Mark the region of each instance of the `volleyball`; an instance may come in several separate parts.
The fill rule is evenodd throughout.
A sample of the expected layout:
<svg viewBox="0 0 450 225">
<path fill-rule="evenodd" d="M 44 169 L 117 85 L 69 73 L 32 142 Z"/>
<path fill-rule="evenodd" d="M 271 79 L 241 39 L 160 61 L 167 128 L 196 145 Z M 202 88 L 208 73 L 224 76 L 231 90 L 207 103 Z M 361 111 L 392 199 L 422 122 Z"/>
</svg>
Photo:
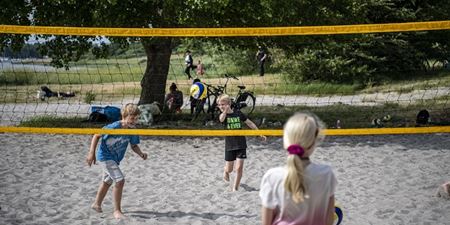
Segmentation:
<svg viewBox="0 0 450 225">
<path fill-rule="evenodd" d="M 199 82 L 195 82 L 190 88 L 190 96 L 194 98 L 195 99 L 203 99 L 207 97 L 207 90 L 206 86 L 203 83 Z"/>
<path fill-rule="evenodd" d="M 338 206 L 335 206 L 334 221 L 333 225 L 340 225 L 343 219 L 343 213 L 342 209 Z"/>
</svg>

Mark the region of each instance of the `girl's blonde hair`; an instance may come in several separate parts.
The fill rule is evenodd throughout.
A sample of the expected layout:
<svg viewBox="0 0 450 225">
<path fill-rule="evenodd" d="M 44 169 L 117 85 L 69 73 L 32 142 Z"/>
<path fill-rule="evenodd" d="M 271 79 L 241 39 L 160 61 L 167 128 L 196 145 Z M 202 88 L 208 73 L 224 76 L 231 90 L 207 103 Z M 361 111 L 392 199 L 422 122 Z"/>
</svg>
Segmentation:
<svg viewBox="0 0 450 225">
<path fill-rule="evenodd" d="M 221 101 L 225 101 L 229 104 L 231 105 L 231 97 L 230 99 L 229 95 L 225 94 L 223 94 L 218 97 L 217 102 L 218 103 Z"/>
<path fill-rule="evenodd" d="M 127 103 L 121 110 L 122 119 L 123 118 L 125 118 L 129 116 L 135 116 L 140 115 L 141 112 L 140 111 L 137 105 L 132 103 Z"/>
<path fill-rule="evenodd" d="M 285 150 L 292 145 L 300 145 L 308 156 L 313 152 L 316 145 L 323 137 L 321 131 L 323 127 L 322 123 L 314 114 L 298 113 L 289 118 L 284 127 L 283 142 Z M 299 155 L 293 154 L 289 154 L 287 158 L 287 168 L 288 172 L 284 184 L 285 189 L 292 194 L 293 202 L 299 203 L 304 201 L 306 190 L 306 186 L 304 182 L 304 165 Z"/>
</svg>

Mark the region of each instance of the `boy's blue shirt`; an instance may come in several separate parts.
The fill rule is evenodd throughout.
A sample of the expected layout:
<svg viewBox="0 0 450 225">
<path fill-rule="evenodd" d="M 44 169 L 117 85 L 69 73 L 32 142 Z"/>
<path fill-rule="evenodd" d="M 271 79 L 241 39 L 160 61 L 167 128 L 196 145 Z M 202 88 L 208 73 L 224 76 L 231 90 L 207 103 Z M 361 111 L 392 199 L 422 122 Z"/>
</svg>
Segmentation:
<svg viewBox="0 0 450 225">
<path fill-rule="evenodd" d="M 124 157 L 125 153 L 127 149 L 128 143 L 133 144 L 139 144 L 140 142 L 139 136 L 135 135 L 110 135 L 106 134 L 102 135 L 100 144 L 98 147 L 96 157 L 98 161 L 114 160 L 118 165 Z M 122 128 L 119 120 L 115 122 L 110 124 L 102 128 L 106 129 L 118 129 Z"/>
</svg>

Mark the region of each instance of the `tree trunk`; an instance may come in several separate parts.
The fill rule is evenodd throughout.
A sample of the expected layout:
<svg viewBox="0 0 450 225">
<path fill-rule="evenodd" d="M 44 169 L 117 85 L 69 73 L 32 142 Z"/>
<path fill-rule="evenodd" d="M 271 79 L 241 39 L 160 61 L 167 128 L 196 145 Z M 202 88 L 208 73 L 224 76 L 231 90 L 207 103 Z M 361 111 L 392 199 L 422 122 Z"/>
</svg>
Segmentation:
<svg viewBox="0 0 450 225">
<path fill-rule="evenodd" d="M 163 105 L 164 101 L 166 85 L 170 63 L 171 49 L 171 39 L 164 38 L 166 39 L 158 39 L 158 41 L 152 41 L 151 43 L 143 42 L 144 47 L 147 57 L 147 64 L 145 72 L 141 81 L 141 88 L 142 88 L 139 102 L 138 105 L 145 104 L 150 104 L 156 101 L 156 102 L 160 103 L 160 109 Z"/>
</svg>

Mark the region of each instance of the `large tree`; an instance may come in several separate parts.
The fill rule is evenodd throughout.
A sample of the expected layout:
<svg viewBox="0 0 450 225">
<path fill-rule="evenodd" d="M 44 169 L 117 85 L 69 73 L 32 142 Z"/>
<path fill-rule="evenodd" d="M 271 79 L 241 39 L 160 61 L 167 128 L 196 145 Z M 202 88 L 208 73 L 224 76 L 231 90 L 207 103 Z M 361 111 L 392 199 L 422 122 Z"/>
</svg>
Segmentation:
<svg viewBox="0 0 450 225">
<path fill-rule="evenodd" d="M 276 0 L 183 0 L 129 0 L 125 1 L 115 0 L 11 0 L 0 2 L 0 23 L 7 24 L 57 26 L 147 28 L 208 27 L 250 27 L 273 26 L 302 26 L 404 22 L 446 20 L 450 12 L 450 4 L 443 0 L 416 1 L 412 0 L 288 0 L 284 1 Z M 445 60 L 450 48 L 448 31 L 402 33 L 313 36 L 295 36 L 266 38 L 221 38 L 207 39 L 208 42 L 219 43 L 223 46 L 232 46 L 239 50 L 263 43 L 267 46 L 282 49 L 289 61 L 284 61 L 283 65 L 292 66 L 291 71 L 297 75 L 303 69 L 309 80 L 321 80 L 333 82 L 350 82 L 361 78 L 363 82 L 372 80 L 372 75 L 383 74 L 396 71 L 406 74 L 411 70 L 421 69 L 429 60 Z M 163 101 L 171 54 L 173 47 L 180 42 L 170 37 L 126 38 L 108 38 L 112 41 L 126 47 L 130 40 L 139 40 L 143 45 L 147 58 L 147 66 L 141 81 L 142 91 L 140 98 L 140 104 Z M 48 39 L 41 49 L 53 59 L 53 64 L 60 67 L 67 66 L 70 61 L 77 60 L 85 53 L 93 48 L 95 55 L 106 56 L 106 45 L 96 46 L 99 40 L 95 41 L 90 37 L 58 36 L 41 36 Z M 9 44 L 18 49 L 27 37 L 23 35 L 0 35 L 1 48 Z M 206 41 L 197 37 L 194 41 Z M 341 67 L 342 71 L 331 71 Z"/>
<path fill-rule="evenodd" d="M 128 0 L 124 1 L 118 0 L 14 0 L 10 1 L 0 1 L 0 24 L 54 26 L 95 27 L 151 28 L 204 27 L 222 27 L 253 26 L 261 24 L 263 20 L 258 13 L 260 10 L 259 1 L 253 0 L 244 1 L 234 0 L 212 0 L 208 1 L 188 0 L 181 1 L 177 0 Z M 126 47 L 130 40 L 139 40 L 143 45 L 147 58 L 147 66 L 141 82 L 142 89 L 139 104 L 150 103 L 154 101 L 163 102 L 166 82 L 169 69 L 170 57 L 175 43 L 171 37 L 125 38 L 107 37 L 111 41 Z M 78 60 L 81 56 L 93 48 L 93 53 L 99 56 L 105 56 L 107 45 L 98 45 L 102 38 L 71 36 L 38 36 L 47 40 L 42 47 L 42 52 L 52 57 L 52 64 L 58 67 L 68 66 L 68 62 Z M 20 35 L 2 35 L 0 39 L 1 47 L 13 44 L 18 47 L 26 41 L 26 36 Z"/>
</svg>

